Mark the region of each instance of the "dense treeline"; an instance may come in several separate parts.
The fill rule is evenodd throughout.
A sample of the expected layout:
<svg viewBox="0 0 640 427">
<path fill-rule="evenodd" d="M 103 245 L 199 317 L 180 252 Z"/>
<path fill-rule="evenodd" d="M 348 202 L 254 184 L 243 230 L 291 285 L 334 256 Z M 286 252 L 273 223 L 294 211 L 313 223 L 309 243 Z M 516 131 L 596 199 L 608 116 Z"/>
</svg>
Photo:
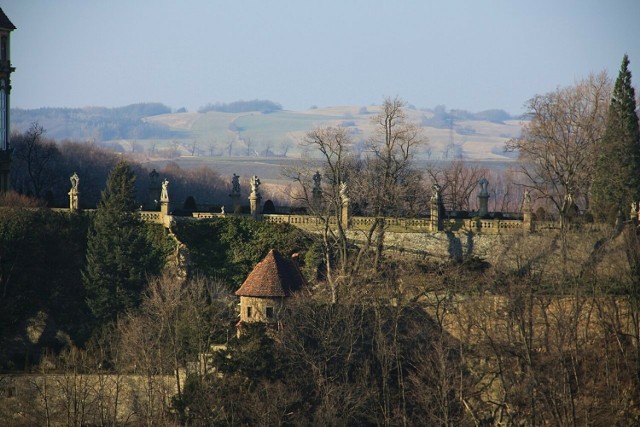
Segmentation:
<svg viewBox="0 0 640 427">
<path fill-rule="evenodd" d="M 80 178 L 80 208 L 91 209 L 96 207 L 110 171 L 122 157 L 93 143 L 68 141 L 57 142 L 48 136 L 48 131 L 38 124 L 32 124 L 28 130 L 22 133 L 14 132 L 11 140 L 14 151 L 10 178 L 12 189 L 21 194 L 43 199 L 50 207 L 68 207 L 69 177 L 76 172 Z M 172 204 L 179 209 L 190 195 L 199 203 L 216 204 L 227 202 L 227 185 L 217 173 L 208 167 L 188 170 L 182 169 L 176 164 L 170 162 L 158 171 L 160 180 L 167 178 L 171 183 Z M 136 184 L 136 200 L 139 206 L 149 209 L 157 209 L 158 205 L 149 199 L 150 171 L 133 161 L 132 166 L 137 177 Z"/>
<path fill-rule="evenodd" d="M 208 104 L 197 111 L 200 113 L 205 113 L 211 111 L 230 113 L 261 112 L 268 113 L 282 110 L 282 106 L 278 103 L 268 100 L 257 100 L 245 101 L 241 100 L 228 103 L 222 103 Z"/>
<path fill-rule="evenodd" d="M 111 140 L 132 138 L 136 139 L 155 138 L 167 139 L 181 136 L 181 134 L 162 125 L 143 121 L 145 117 L 171 113 L 171 108 L 159 103 L 141 103 L 116 108 L 96 107 L 74 108 L 44 108 L 28 110 L 24 109 L 11 109 L 12 128 L 23 133 L 34 123 L 38 123 L 45 127 L 52 138 L 59 139 L 92 140 L 98 142 Z"/>
<path fill-rule="evenodd" d="M 0 211 L 0 350 L 0 369 L 23 369 L 36 363 L 45 348 L 57 351 L 72 344 L 83 344 L 97 328 L 87 304 L 87 294 L 82 279 L 82 272 L 86 264 L 88 230 L 92 219 L 92 215 L 58 212 L 43 208 L 2 207 Z M 150 246 L 150 253 L 154 254 L 156 265 L 164 264 L 168 243 L 161 226 L 154 224 L 145 224 L 141 229 L 141 236 Z M 30 335 L 26 332 L 30 327 L 35 335 Z M 160 271 L 156 266 L 155 275 Z"/>
<path fill-rule="evenodd" d="M 440 105 L 432 109 L 424 110 L 432 114 L 428 117 L 424 116 L 421 122 L 422 126 L 439 128 L 444 129 L 451 128 L 455 130 L 459 133 L 464 134 L 465 129 L 461 127 L 455 122 L 462 121 L 478 120 L 501 124 L 508 120 L 520 119 L 518 116 L 512 116 L 504 110 L 498 109 L 485 110 L 480 112 L 475 113 L 464 110 L 455 109 L 447 111 L 445 106 Z"/>
<path fill-rule="evenodd" d="M 89 221 L 87 216 L 56 213 L 46 209 L 5 208 L 0 209 L 0 281 L 1 285 L 0 312 L 1 367 L 23 368 L 25 363 L 36 362 L 42 347 L 48 346 L 61 348 L 69 343 L 56 336 L 56 327 L 65 332 L 81 343 L 87 336 L 83 319 L 87 318 L 80 272 L 85 261 L 86 237 Z M 45 335 L 30 342 L 29 337 L 23 336 L 27 319 L 35 317 L 39 312 L 45 313 L 48 318 L 54 321 L 56 326 L 47 330 Z"/>
</svg>

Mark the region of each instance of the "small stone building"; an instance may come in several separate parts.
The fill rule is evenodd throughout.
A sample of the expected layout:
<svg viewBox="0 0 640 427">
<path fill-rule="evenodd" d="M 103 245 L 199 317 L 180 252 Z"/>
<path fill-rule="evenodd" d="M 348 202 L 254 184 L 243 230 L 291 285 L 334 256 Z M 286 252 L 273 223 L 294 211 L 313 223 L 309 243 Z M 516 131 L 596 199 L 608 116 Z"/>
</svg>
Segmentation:
<svg viewBox="0 0 640 427">
<path fill-rule="evenodd" d="M 303 287 L 305 281 L 297 265 L 297 253 L 291 258 L 284 257 L 276 250 L 272 249 L 262 261 L 258 263 L 242 285 L 235 293 L 240 297 L 240 325 L 244 322 L 262 322 L 276 326 L 286 303 L 286 299 Z"/>
</svg>

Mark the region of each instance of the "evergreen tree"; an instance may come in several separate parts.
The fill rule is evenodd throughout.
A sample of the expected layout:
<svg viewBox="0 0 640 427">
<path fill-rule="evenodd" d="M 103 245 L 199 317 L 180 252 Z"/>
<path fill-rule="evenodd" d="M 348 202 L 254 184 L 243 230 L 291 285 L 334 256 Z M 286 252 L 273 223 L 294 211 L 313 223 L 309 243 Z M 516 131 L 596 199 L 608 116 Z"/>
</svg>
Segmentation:
<svg viewBox="0 0 640 427">
<path fill-rule="evenodd" d="M 632 203 L 640 200 L 640 133 L 636 108 L 635 93 L 631 83 L 631 73 L 628 68 L 629 64 L 628 57 L 625 53 L 619 75 L 616 81 L 607 117 L 605 133 L 599 150 L 592 189 L 593 210 L 597 217 L 613 221 L 619 218 L 627 219 Z"/>
<path fill-rule="evenodd" d="M 106 189 L 102 192 L 101 199 L 89 231 L 87 245 L 87 264 L 82 276 L 87 295 L 87 303 L 98 325 L 116 319 L 120 313 L 139 304 L 145 283 L 148 270 L 153 265 L 151 257 L 152 251 L 145 235 L 144 225 L 135 211 L 135 177 L 131 168 L 126 162 L 121 161 L 113 169 L 108 179 Z"/>
</svg>

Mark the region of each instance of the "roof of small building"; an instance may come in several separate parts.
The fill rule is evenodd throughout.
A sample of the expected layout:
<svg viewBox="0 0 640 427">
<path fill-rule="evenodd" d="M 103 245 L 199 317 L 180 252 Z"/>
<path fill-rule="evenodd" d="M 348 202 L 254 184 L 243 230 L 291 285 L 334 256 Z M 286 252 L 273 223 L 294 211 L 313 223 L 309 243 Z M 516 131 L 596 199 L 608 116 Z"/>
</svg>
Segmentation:
<svg viewBox="0 0 640 427">
<path fill-rule="evenodd" d="M 271 249 L 265 258 L 255 266 L 242 285 L 235 293 L 237 296 L 258 297 L 288 297 L 301 288 L 305 282 L 303 277 L 295 262 L 282 256 L 277 250 Z"/>
<path fill-rule="evenodd" d="M 16 28 L 6 15 L 2 10 L 0 7 L 0 28 L 12 30 L 15 30 Z"/>
</svg>

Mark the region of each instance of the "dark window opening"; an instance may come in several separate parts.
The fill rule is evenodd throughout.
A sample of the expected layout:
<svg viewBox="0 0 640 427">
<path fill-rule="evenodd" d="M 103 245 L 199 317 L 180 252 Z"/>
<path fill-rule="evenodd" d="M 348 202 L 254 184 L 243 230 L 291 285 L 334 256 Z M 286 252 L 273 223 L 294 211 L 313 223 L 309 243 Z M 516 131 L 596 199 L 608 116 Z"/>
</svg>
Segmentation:
<svg viewBox="0 0 640 427">
<path fill-rule="evenodd" d="M 249 306 L 247 308 L 246 314 L 247 312 L 247 318 L 251 318 L 252 316 L 252 308 L 253 307 Z"/>
<path fill-rule="evenodd" d="M 273 318 L 274 316 L 274 311 L 273 307 L 266 307 L 266 314 L 267 318 Z"/>
</svg>

